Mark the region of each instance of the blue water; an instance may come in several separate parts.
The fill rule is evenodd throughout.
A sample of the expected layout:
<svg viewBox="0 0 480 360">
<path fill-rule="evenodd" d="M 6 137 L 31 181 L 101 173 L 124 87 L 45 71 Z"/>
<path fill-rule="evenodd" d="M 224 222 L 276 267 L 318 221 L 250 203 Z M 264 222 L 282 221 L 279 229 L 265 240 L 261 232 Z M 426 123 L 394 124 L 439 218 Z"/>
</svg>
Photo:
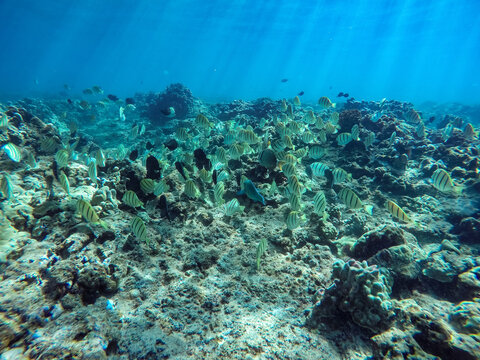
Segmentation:
<svg viewBox="0 0 480 360">
<path fill-rule="evenodd" d="M 225 1 L 130 1 L 122 0 L 44 1 L 1 0 L 0 5 L 0 95 L 28 95 L 58 94 L 66 83 L 71 87 L 69 95 L 80 94 L 84 88 L 100 85 L 108 92 L 122 97 L 145 91 L 161 91 L 170 83 L 181 82 L 191 89 L 195 96 L 212 100 L 251 99 L 263 96 L 275 98 L 292 97 L 301 91 L 306 92 L 302 101 L 315 100 L 324 95 L 334 97 L 340 90 L 360 99 L 393 98 L 417 103 L 425 101 L 480 103 L 480 1 L 286 1 Z"/>
</svg>

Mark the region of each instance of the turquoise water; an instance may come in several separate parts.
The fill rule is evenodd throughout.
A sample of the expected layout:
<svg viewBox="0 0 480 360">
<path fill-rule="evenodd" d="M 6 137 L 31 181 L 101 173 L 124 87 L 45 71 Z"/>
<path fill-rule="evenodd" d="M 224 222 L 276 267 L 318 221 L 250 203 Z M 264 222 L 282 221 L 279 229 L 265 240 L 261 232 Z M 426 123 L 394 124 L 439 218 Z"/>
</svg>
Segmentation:
<svg viewBox="0 0 480 360">
<path fill-rule="evenodd" d="M 304 101 L 315 100 L 321 95 L 334 97 L 339 91 L 346 92 L 357 99 L 380 99 L 384 97 L 417 103 L 425 101 L 477 103 L 479 90 L 480 34 L 479 1 L 473 1 L 184 1 L 29 1 L 3 0 L 0 4 L 2 57 L 0 69 L 0 93 L 4 95 L 58 94 L 67 83 L 73 93 L 80 94 L 83 89 L 99 83 L 106 91 L 123 97 L 146 91 L 161 91 L 169 83 L 182 82 L 199 98 L 216 100 L 249 99 L 265 96 L 273 98 L 292 97 L 301 90 L 305 92 Z"/>
</svg>

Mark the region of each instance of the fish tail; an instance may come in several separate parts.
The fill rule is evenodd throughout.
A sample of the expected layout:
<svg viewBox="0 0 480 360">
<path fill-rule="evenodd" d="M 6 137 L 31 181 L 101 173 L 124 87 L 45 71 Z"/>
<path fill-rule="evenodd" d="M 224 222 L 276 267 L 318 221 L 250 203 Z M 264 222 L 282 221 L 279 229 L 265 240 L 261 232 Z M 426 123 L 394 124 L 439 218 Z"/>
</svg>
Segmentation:
<svg viewBox="0 0 480 360">
<path fill-rule="evenodd" d="M 457 196 L 458 195 L 462 194 L 465 189 L 465 187 L 461 185 L 457 185 L 453 187 L 454 192 Z"/>
<path fill-rule="evenodd" d="M 370 215 L 374 214 L 373 213 L 373 205 L 365 205 L 364 208 L 366 212 Z"/>
<path fill-rule="evenodd" d="M 336 108 L 336 103 L 332 103 L 332 108 Z"/>
<path fill-rule="evenodd" d="M 105 229 L 107 230 L 111 228 L 109 226 L 105 221 L 101 220 L 99 221 L 99 225 L 100 225 Z"/>
</svg>

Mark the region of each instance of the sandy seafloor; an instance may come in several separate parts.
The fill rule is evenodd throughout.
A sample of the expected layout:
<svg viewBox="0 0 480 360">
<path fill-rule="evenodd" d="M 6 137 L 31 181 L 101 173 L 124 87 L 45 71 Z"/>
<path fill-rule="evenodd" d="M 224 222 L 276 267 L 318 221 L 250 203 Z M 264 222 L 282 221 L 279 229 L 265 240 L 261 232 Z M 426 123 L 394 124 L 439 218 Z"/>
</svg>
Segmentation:
<svg viewBox="0 0 480 360">
<path fill-rule="evenodd" d="M 465 125 L 476 118 L 434 108 L 420 113 L 424 121 L 435 115 L 434 123 L 426 125 L 425 137 L 417 135 L 417 127 L 403 118 L 414 105 L 390 100 L 383 103 L 350 101 L 333 109 L 322 109 L 311 103 L 314 114 L 334 123 L 333 111 L 339 114 L 336 134 L 328 134 L 325 144 L 318 140 L 322 127 L 304 121 L 309 104 L 294 106 L 292 116 L 285 115 L 281 101 L 262 99 L 252 102 L 236 101 L 225 104 L 206 104 L 183 89 L 170 88 L 165 95 L 135 96 L 135 107 L 126 107 L 124 101 L 74 100 L 71 105 L 61 98 L 27 99 L 2 103 L 2 111 L 8 115 L 8 128 L 0 129 L 0 145 L 15 143 L 24 157 L 17 163 L 0 151 L 0 170 L 10 178 L 13 194 L 1 197 L 0 359 L 476 359 L 480 359 L 480 282 L 479 139 L 464 132 Z M 269 171 L 259 164 L 259 152 L 279 136 L 279 122 L 284 122 L 295 149 L 284 149 L 297 157 L 296 174 L 302 186 L 300 215 L 305 218 L 296 229 L 288 230 L 285 221 L 292 207 L 284 192 L 289 182 L 278 166 Z M 201 147 L 214 164 L 216 149 L 222 145 L 227 151 L 224 201 L 237 198 L 244 210 L 227 217 L 213 196 L 214 182 L 200 179 L 193 152 Z M 156 156 L 167 188 L 168 218 L 158 196 L 143 193 L 138 184 L 147 176 L 146 157 Z M 250 152 L 233 160 L 226 141 L 229 125 L 236 136 L 250 125 L 260 141 L 245 148 Z M 331 186 L 328 176 L 309 176 L 307 168 L 313 161 L 346 170 L 352 178 Z M 59 186 L 56 152 L 78 140 L 64 171 L 70 182 L 70 196 Z M 336 195 L 342 187 L 350 187 L 374 212 L 348 208 Z M 432 185 L 431 175 L 439 168 L 447 171 L 460 191 L 441 192 Z M 80 197 L 90 202 L 108 228 L 86 221 L 75 210 Z M 265 205 L 238 194 L 242 174 L 252 181 L 266 199 Z M 97 184 L 91 181 L 86 160 L 101 148 L 106 155 L 106 165 L 98 167 Z M 180 160 L 199 191 L 196 198 L 184 194 L 185 182 L 173 163 Z M 387 199 L 396 202 L 413 221 L 405 223 L 393 217 L 384 206 Z M 349 132 L 356 123 L 360 128 L 360 139 L 341 146 L 335 141 L 339 133 Z M 146 224 L 148 242 L 134 236 L 130 223 L 136 215 Z M 325 217 L 314 213 L 313 196 L 323 190 L 327 203 Z M 318 143 L 328 152 L 317 161 L 298 150 Z M 133 190 L 145 206 L 133 208 L 121 201 L 126 190 Z M 184 112 L 170 119 L 157 111 L 170 100 L 173 107 L 183 107 Z M 214 128 L 205 130 L 195 119 L 200 112 L 206 115 Z M 264 238 L 268 244 L 257 269 L 257 245 Z M 176 128 L 187 128 L 188 140 L 179 140 Z M 441 122 L 455 125 L 447 140 Z M 175 139 L 179 146 L 171 151 L 162 144 Z M 315 135 L 311 144 L 303 142 L 305 130 Z M 364 140 L 372 132 L 376 140 L 366 148 Z M 27 151 L 35 156 L 36 164 L 27 164 Z M 119 107 L 125 107 L 125 121 L 119 119 Z M 140 154 L 133 162 L 129 157 L 136 148 Z M 146 125 L 142 135 L 133 125 Z M 280 190 L 269 189 L 274 179 Z M 127 151 L 119 155 L 120 143 Z"/>
</svg>

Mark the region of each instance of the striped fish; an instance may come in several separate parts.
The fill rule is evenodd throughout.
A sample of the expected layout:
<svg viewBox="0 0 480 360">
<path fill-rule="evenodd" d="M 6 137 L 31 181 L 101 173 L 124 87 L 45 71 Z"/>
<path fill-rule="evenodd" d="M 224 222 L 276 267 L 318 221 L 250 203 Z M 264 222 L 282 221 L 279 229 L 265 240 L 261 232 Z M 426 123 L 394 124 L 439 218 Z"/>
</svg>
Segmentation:
<svg viewBox="0 0 480 360">
<path fill-rule="evenodd" d="M 224 143 L 227 145 L 230 145 L 234 143 L 236 140 L 236 136 L 234 131 L 232 130 L 231 130 L 225 135 L 224 139 Z"/>
<path fill-rule="evenodd" d="M 46 137 L 48 138 L 42 138 L 42 140 L 40 142 L 41 149 L 45 152 L 50 153 L 52 153 L 58 148 L 59 144 L 57 140 L 55 138 L 51 137 Z"/>
<path fill-rule="evenodd" d="M 147 237 L 147 230 L 145 224 L 141 218 L 137 216 L 132 220 L 131 225 L 131 229 L 133 233 L 139 240 L 144 241 L 148 244 L 149 241 Z"/>
<path fill-rule="evenodd" d="M 97 184 L 97 167 L 96 160 L 92 158 L 88 166 L 88 174 L 93 183 Z"/>
<path fill-rule="evenodd" d="M 293 104 L 296 106 L 301 106 L 301 102 L 299 96 L 295 96 L 293 100 Z"/>
<path fill-rule="evenodd" d="M 70 187 L 68 178 L 64 172 L 62 171 L 60 171 L 58 180 L 63 190 L 69 195 L 70 195 Z"/>
<path fill-rule="evenodd" d="M 257 247 L 256 255 L 256 259 L 257 271 L 259 271 L 260 267 L 260 261 L 262 256 L 265 252 L 267 248 L 267 242 L 265 238 L 262 238 L 259 243 Z"/>
<path fill-rule="evenodd" d="M 445 127 L 442 132 L 442 138 L 444 141 L 444 142 L 448 141 L 448 140 L 451 136 L 454 127 L 452 123 L 448 123 Z"/>
<path fill-rule="evenodd" d="M 244 206 L 240 206 L 239 201 L 235 198 L 234 198 L 223 206 L 223 210 L 225 215 L 228 216 L 232 216 L 236 213 L 238 212 L 242 212 L 244 210 Z"/>
<path fill-rule="evenodd" d="M 394 131 L 391 135 L 389 139 L 389 146 L 393 146 L 395 142 L 396 138 L 396 131 Z"/>
<path fill-rule="evenodd" d="M 105 167 L 106 163 L 106 159 L 104 154 L 102 150 L 100 149 L 98 149 L 95 154 L 95 158 L 97 163 L 100 167 Z"/>
<path fill-rule="evenodd" d="M 124 194 L 122 198 L 122 200 L 125 204 L 134 208 L 139 207 L 143 207 L 144 203 L 141 201 L 140 200 L 135 192 L 131 190 L 127 190 Z"/>
<path fill-rule="evenodd" d="M 464 129 L 464 135 L 467 139 L 471 140 L 477 137 L 477 133 L 474 128 L 472 124 L 468 122 Z"/>
<path fill-rule="evenodd" d="M 59 169 L 60 169 L 64 168 L 68 166 L 69 157 L 69 153 L 68 150 L 64 149 L 59 149 L 61 150 L 58 150 L 55 156 L 55 160 L 57 164 Z"/>
<path fill-rule="evenodd" d="M 420 122 L 416 128 L 416 135 L 420 138 L 422 139 L 425 138 L 426 135 L 425 126 L 423 122 Z"/>
<path fill-rule="evenodd" d="M 9 200 L 13 198 L 13 188 L 12 183 L 10 177 L 6 174 L 4 173 L 0 179 L 0 193 L 1 191 L 3 197 Z"/>
<path fill-rule="evenodd" d="M 283 159 L 284 162 L 290 164 L 295 165 L 298 161 L 298 160 L 294 155 L 290 154 L 286 154 L 284 158 Z"/>
<path fill-rule="evenodd" d="M 232 159 L 237 160 L 243 155 L 244 151 L 244 147 L 239 144 L 234 144 L 230 147 L 229 152 L 229 154 Z"/>
<path fill-rule="evenodd" d="M 294 193 L 292 193 L 289 198 L 290 206 L 291 210 L 296 211 L 300 211 L 301 207 L 302 207 L 301 204 L 300 197 L 298 194 Z"/>
<path fill-rule="evenodd" d="M 188 197 L 193 198 L 197 198 L 199 195 L 199 191 L 196 186 L 193 180 L 189 179 L 185 181 L 184 192 Z"/>
<path fill-rule="evenodd" d="M 342 182 L 348 179 L 349 180 L 351 179 L 351 175 L 341 168 L 335 168 L 332 173 L 333 173 L 333 184 L 337 184 Z"/>
<path fill-rule="evenodd" d="M 286 163 L 281 166 L 281 170 L 286 177 L 289 178 L 294 175 L 296 174 L 296 169 L 294 165 L 289 163 Z"/>
<path fill-rule="evenodd" d="M 386 204 L 386 208 L 392 215 L 394 217 L 400 220 L 408 223 L 412 221 L 410 219 L 407 215 L 404 211 L 404 210 L 399 207 L 396 203 L 390 200 L 387 200 Z"/>
<path fill-rule="evenodd" d="M 279 139 L 276 139 L 271 142 L 271 146 L 274 152 L 277 153 L 282 151 L 285 149 L 285 145 L 283 141 Z"/>
<path fill-rule="evenodd" d="M 339 146 L 344 146 L 351 142 L 352 140 L 352 138 L 351 133 L 342 133 L 337 136 L 336 140 Z"/>
<path fill-rule="evenodd" d="M 153 192 L 155 188 L 156 185 L 154 180 L 149 178 L 145 178 L 140 181 L 140 188 L 145 194 L 149 194 Z"/>
<path fill-rule="evenodd" d="M 292 230 L 297 228 L 305 221 L 305 217 L 301 215 L 298 211 L 291 211 L 288 215 L 286 219 L 286 221 L 287 229 Z"/>
<path fill-rule="evenodd" d="M 260 140 L 256 134 L 251 130 L 247 130 L 244 129 L 240 130 L 237 137 L 240 142 L 245 142 L 248 144 L 255 144 L 259 142 Z"/>
<path fill-rule="evenodd" d="M 90 203 L 80 198 L 77 202 L 77 210 L 83 217 L 86 221 L 92 224 L 97 224 L 102 226 L 103 228 L 108 229 L 108 224 L 101 220 L 93 208 Z"/>
<path fill-rule="evenodd" d="M 189 138 L 188 130 L 187 129 L 183 127 L 180 127 L 175 130 L 176 138 L 180 141 L 187 141 Z"/>
<path fill-rule="evenodd" d="M 318 139 L 321 143 L 325 143 L 327 141 L 327 137 L 325 136 L 327 135 L 325 130 L 320 130 L 318 133 Z"/>
<path fill-rule="evenodd" d="M 337 127 L 333 124 L 331 122 L 327 122 L 325 125 L 325 132 L 328 134 L 334 134 L 338 132 Z"/>
<path fill-rule="evenodd" d="M 308 152 L 308 148 L 306 147 L 302 148 L 297 148 L 297 150 L 295 150 L 295 156 L 300 159 L 304 157 Z"/>
<path fill-rule="evenodd" d="M 359 137 L 360 131 L 358 124 L 355 124 L 351 129 L 351 136 L 354 141 L 358 141 Z"/>
<path fill-rule="evenodd" d="M 286 99 L 282 99 L 281 106 L 283 112 L 286 112 L 288 106 L 287 103 Z"/>
<path fill-rule="evenodd" d="M 224 183 L 220 181 L 214 186 L 214 197 L 217 204 L 222 205 L 224 202 L 223 196 L 225 192 L 225 190 Z"/>
<path fill-rule="evenodd" d="M 312 110 L 308 110 L 303 119 L 307 124 L 315 124 L 317 120 L 313 111 Z"/>
<path fill-rule="evenodd" d="M 203 168 L 199 170 L 199 178 L 200 178 L 202 182 L 206 184 L 211 182 L 212 180 L 210 172 L 204 168 Z"/>
<path fill-rule="evenodd" d="M 413 109 L 410 109 L 410 110 L 406 112 L 405 117 L 406 120 L 414 124 L 418 124 L 421 120 L 421 118 L 417 111 Z"/>
<path fill-rule="evenodd" d="M 333 124 L 337 125 L 339 122 L 339 113 L 337 112 L 333 112 L 330 116 L 330 122 Z"/>
<path fill-rule="evenodd" d="M 293 108 L 291 104 L 288 104 L 286 113 L 289 118 L 292 119 L 294 118 L 293 112 Z"/>
<path fill-rule="evenodd" d="M 210 122 L 206 116 L 202 114 L 198 114 L 195 120 L 196 125 L 200 127 L 205 129 L 209 129 L 214 127 L 214 124 Z"/>
<path fill-rule="evenodd" d="M 292 193 L 299 195 L 302 193 L 303 187 L 298 179 L 296 175 L 292 175 L 288 180 L 288 188 L 291 192 Z"/>
<path fill-rule="evenodd" d="M 229 177 L 229 175 L 227 171 L 223 169 L 219 171 L 217 175 L 217 182 L 220 182 L 228 179 Z"/>
<path fill-rule="evenodd" d="M 443 192 L 449 192 L 453 191 L 457 192 L 461 192 L 462 188 L 458 186 L 455 186 L 448 172 L 443 169 L 438 169 L 433 173 L 432 178 L 433 186 L 437 189 Z"/>
<path fill-rule="evenodd" d="M 158 196 L 166 192 L 168 192 L 169 188 L 164 179 L 163 179 L 156 183 L 156 184 L 153 190 L 154 195 L 157 196 Z"/>
<path fill-rule="evenodd" d="M 329 168 L 326 164 L 319 162 L 315 162 L 311 164 L 310 167 L 312 171 L 313 175 L 318 176 L 325 176 L 325 171 L 329 169 Z"/>
<path fill-rule="evenodd" d="M 222 147 L 218 147 L 216 150 L 215 155 L 216 159 L 223 164 L 226 164 L 227 162 L 227 154 L 226 150 Z"/>
<path fill-rule="evenodd" d="M 366 138 L 364 140 L 365 147 L 367 147 L 367 148 L 373 144 L 375 140 L 375 134 L 372 132 L 368 132 Z"/>
<path fill-rule="evenodd" d="M 320 130 L 324 129 L 325 125 L 325 123 L 322 117 L 321 116 L 317 116 L 315 122 L 315 127 L 319 130 Z"/>
<path fill-rule="evenodd" d="M 370 206 L 365 206 L 361 200 L 356 193 L 352 190 L 348 188 L 342 188 L 338 194 L 339 197 L 349 209 L 356 209 L 365 208 L 365 209 L 370 215 L 372 212 L 372 207 Z"/>
<path fill-rule="evenodd" d="M 324 216 L 324 214 L 326 207 L 326 200 L 325 195 L 323 191 L 319 191 L 314 197 L 313 199 L 314 209 L 315 213 L 320 216 Z"/>
<path fill-rule="evenodd" d="M 291 139 L 289 135 L 284 135 L 282 139 L 285 147 L 289 149 L 293 149 L 294 150 L 295 148 Z"/>
<path fill-rule="evenodd" d="M 301 133 L 304 129 L 304 127 L 300 125 L 300 124 L 295 121 L 291 121 L 288 125 L 288 129 L 291 135 L 292 134 L 297 134 Z"/>
<path fill-rule="evenodd" d="M 3 130 L 8 128 L 8 118 L 6 114 L 4 112 L 0 117 L 0 129 Z"/>
<path fill-rule="evenodd" d="M 331 108 L 329 107 L 335 108 L 336 106 L 336 104 L 331 102 L 331 100 L 327 97 L 320 97 L 318 101 L 318 105 L 319 104 L 321 108 L 326 109 Z"/>
<path fill-rule="evenodd" d="M 3 146 L 3 149 L 7 155 L 12 161 L 16 162 L 20 162 L 20 161 L 22 158 L 20 148 L 19 148 L 15 145 L 12 143 L 7 143 L 7 144 Z"/>
<path fill-rule="evenodd" d="M 309 148 L 309 155 L 312 159 L 317 160 L 323 157 L 326 153 L 326 149 L 320 145 L 316 144 Z"/>
</svg>

